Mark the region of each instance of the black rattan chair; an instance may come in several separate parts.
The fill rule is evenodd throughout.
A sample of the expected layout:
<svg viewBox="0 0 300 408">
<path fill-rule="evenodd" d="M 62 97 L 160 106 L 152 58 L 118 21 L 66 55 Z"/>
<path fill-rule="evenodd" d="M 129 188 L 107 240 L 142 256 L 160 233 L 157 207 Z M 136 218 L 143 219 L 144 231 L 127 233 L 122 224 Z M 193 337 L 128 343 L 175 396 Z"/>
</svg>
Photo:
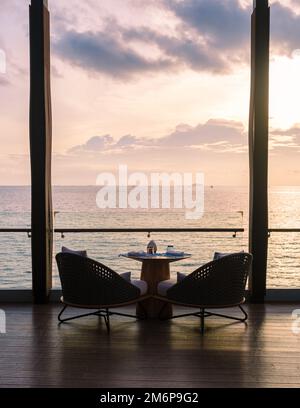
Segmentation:
<svg viewBox="0 0 300 408">
<path fill-rule="evenodd" d="M 140 296 L 140 290 L 135 286 L 124 279 L 114 271 L 106 266 L 89 258 L 69 253 L 58 253 L 56 257 L 62 288 L 62 296 L 61 301 L 64 306 L 58 316 L 59 323 L 62 323 L 79 318 L 94 315 L 104 318 L 108 332 L 110 329 L 110 316 L 115 315 L 137 318 L 137 316 L 123 313 L 111 312 L 110 309 L 124 306 L 140 302 L 150 295 Z M 68 306 L 76 308 L 95 309 L 96 311 L 63 319 L 62 315 Z"/>
<path fill-rule="evenodd" d="M 187 316 L 195 316 L 201 319 L 201 332 L 204 332 L 205 317 L 217 316 L 239 321 L 244 323 L 248 317 L 242 305 L 245 301 L 245 288 L 252 260 L 252 255 L 247 253 L 237 253 L 222 257 L 222 258 L 208 263 L 200 267 L 181 281 L 170 287 L 167 291 L 165 296 L 154 296 L 157 298 L 164 301 L 165 303 L 161 311 L 161 315 L 167 303 L 200 309 L 200 312 L 177 315 L 170 318 L 177 318 Z M 207 311 L 206 309 L 220 309 L 238 306 L 243 314 L 242 318 Z"/>
</svg>

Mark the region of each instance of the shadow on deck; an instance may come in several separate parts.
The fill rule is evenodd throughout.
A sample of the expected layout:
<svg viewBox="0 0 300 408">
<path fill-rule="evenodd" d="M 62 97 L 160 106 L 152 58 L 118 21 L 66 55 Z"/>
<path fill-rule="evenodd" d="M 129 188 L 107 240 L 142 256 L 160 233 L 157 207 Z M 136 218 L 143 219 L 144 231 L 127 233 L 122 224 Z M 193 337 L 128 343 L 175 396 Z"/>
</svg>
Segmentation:
<svg viewBox="0 0 300 408">
<path fill-rule="evenodd" d="M 7 334 L 0 335 L 1 352 L 0 387 L 256 387 L 300 387 L 300 335 L 293 334 L 291 313 L 298 306 L 287 304 L 246 305 L 249 316 L 248 325 L 215 318 L 207 319 L 205 336 L 201 336 L 199 329 L 199 320 L 193 317 L 164 322 L 151 320 L 147 321 L 138 321 L 114 316 L 111 321 L 111 334 L 107 334 L 104 320 L 94 316 L 57 326 L 57 315 L 61 306 L 57 304 L 38 306 L 17 305 L 0 305 L 6 313 L 7 325 Z M 127 312 L 133 312 L 132 308 L 127 308 Z"/>
</svg>

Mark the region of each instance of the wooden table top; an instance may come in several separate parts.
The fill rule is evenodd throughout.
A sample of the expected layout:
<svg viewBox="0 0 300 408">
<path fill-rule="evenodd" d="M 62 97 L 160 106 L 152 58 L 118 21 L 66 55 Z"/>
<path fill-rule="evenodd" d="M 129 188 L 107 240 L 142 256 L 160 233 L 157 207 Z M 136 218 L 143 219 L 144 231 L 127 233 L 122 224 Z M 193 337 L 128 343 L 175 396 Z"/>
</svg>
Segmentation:
<svg viewBox="0 0 300 408">
<path fill-rule="evenodd" d="M 136 254 L 122 254 L 119 256 L 127 257 L 125 258 L 136 260 L 141 262 L 146 261 L 160 261 L 173 262 L 189 258 L 193 255 L 184 253 L 183 255 L 178 255 L 162 253 L 152 254 L 143 253 L 139 254 L 138 253 Z"/>
</svg>

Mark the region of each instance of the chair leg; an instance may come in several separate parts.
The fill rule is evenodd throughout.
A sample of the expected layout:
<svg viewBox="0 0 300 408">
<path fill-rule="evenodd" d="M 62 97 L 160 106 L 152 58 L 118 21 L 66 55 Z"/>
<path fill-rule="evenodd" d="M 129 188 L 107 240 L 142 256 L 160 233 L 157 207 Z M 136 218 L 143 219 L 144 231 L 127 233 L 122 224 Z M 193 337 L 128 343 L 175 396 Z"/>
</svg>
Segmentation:
<svg viewBox="0 0 300 408">
<path fill-rule="evenodd" d="M 242 305 L 239 305 L 239 309 L 240 309 L 244 316 L 245 317 L 241 320 L 239 321 L 244 322 L 248 320 L 248 315 L 244 308 L 243 309 Z"/>
<path fill-rule="evenodd" d="M 96 312 L 94 312 L 78 315 L 68 318 L 62 319 L 62 315 L 68 306 L 69 305 L 64 305 L 58 316 L 59 324 L 64 323 L 68 321 L 74 320 L 77 319 L 84 317 L 96 315 L 97 316 L 104 316 L 100 310 Z"/>
<path fill-rule="evenodd" d="M 215 316 L 229 319 L 241 322 L 246 322 L 247 318 L 248 320 L 248 315 L 244 309 L 240 304 L 239 306 L 238 306 L 242 313 L 244 317 L 240 318 L 228 315 L 211 312 L 207 312 L 208 316 Z"/>
<path fill-rule="evenodd" d="M 205 330 L 205 319 L 206 317 L 215 316 L 229 319 L 241 322 L 245 322 L 248 318 L 248 316 L 246 312 L 242 306 L 240 305 L 238 306 L 242 313 L 243 313 L 243 317 L 241 318 L 236 317 L 223 314 L 216 313 L 207 311 L 205 308 L 201 308 L 199 312 L 176 315 L 166 319 L 163 319 L 161 316 L 166 304 L 166 302 L 162 307 L 159 313 L 159 318 L 162 320 L 169 320 L 183 317 L 192 316 L 200 317 L 200 328 L 201 334 L 204 334 Z"/>
<path fill-rule="evenodd" d="M 205 309 L 201 309 L 200 311 L 201 327 L 201 332 L 202 336 L 204 334 L 205 326 Z"/>
<path fill-rule="evenodd" d="M 62 314 L 63 314 L 67 307 L 67 305 L 64 305 L 58 316 L 58 319 L 60 323 L 64 322 L 63 318 L 62 320 L 61 318 Z"/>
<path fill-rule="evenodd" d="M 110 333 L 110 314 L 109 309 L 106 309 L 106 315 L 104 315 L 105 325 L 106 323 L 107 332 Z"/>
<path fill-rule="evenodd" d="M 141 319 L 136 315 L 134 315 L 118 312 L 109 312 L 109 315 L 112 316 L 114 315 L 126 317 L 137 319 Z"/>
<path fill-rule="evenodd" d="M 110 316 L 115 315 L 132 318 L 139 319 L 138 315 L 133 315 L 124 313 L 114 312 L 109 311 L 109 309 L 102 310 L 98 310 L 98 311 L 75 316 L 68 318 L 62 319 L 62 315 L 68 306 L 69 305 L 64 305 L 58 316 L 59 324 L 63 323 L 83 317 L 92 316 L 92 315 L 100 317 L 103 317 L 106 325 L 107 331 L 110 332 Z M 146 319 L 147 317 L 147 312 L 144 307 L 140 304 L 145 316 Z"/>
</svg>

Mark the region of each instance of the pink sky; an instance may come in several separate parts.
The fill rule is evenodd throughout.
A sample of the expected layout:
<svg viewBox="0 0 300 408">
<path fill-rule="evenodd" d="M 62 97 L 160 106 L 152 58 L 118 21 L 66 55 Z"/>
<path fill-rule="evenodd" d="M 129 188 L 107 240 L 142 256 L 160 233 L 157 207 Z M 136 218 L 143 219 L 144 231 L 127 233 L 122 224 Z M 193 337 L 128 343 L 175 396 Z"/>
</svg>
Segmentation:
<svg viewBox="0 0 300 408">
<path fill-rule="evenodd" d="M 51 16 L 53 126 L 53 184 L 95 184 L 97 174 L 102 171 L 115 170 L 118 164 L 127 164 L 132 171 L 203 171 L 207 184 L 245 185 L 248 181 L 247 128 L 249 96 L 249 27 L 252 2 L 233 0 L 122 0 L 84 1 L 48 0 Z M 300 185 L 298 157 L 300 144 L 299 106 L 300 98 L 300 12 L 299 2 L 291 0 L 272 1 L 272 48 L 270 102 L 270 183 L 274 185 Z M 28 0 L 2 0 L 0 20 L 0 48 L 6 53 L 7 73 L 0 75 L 0 114 L 1 144 L 0 185 L 29 184 L 28 129 Z"/>
</svg>

